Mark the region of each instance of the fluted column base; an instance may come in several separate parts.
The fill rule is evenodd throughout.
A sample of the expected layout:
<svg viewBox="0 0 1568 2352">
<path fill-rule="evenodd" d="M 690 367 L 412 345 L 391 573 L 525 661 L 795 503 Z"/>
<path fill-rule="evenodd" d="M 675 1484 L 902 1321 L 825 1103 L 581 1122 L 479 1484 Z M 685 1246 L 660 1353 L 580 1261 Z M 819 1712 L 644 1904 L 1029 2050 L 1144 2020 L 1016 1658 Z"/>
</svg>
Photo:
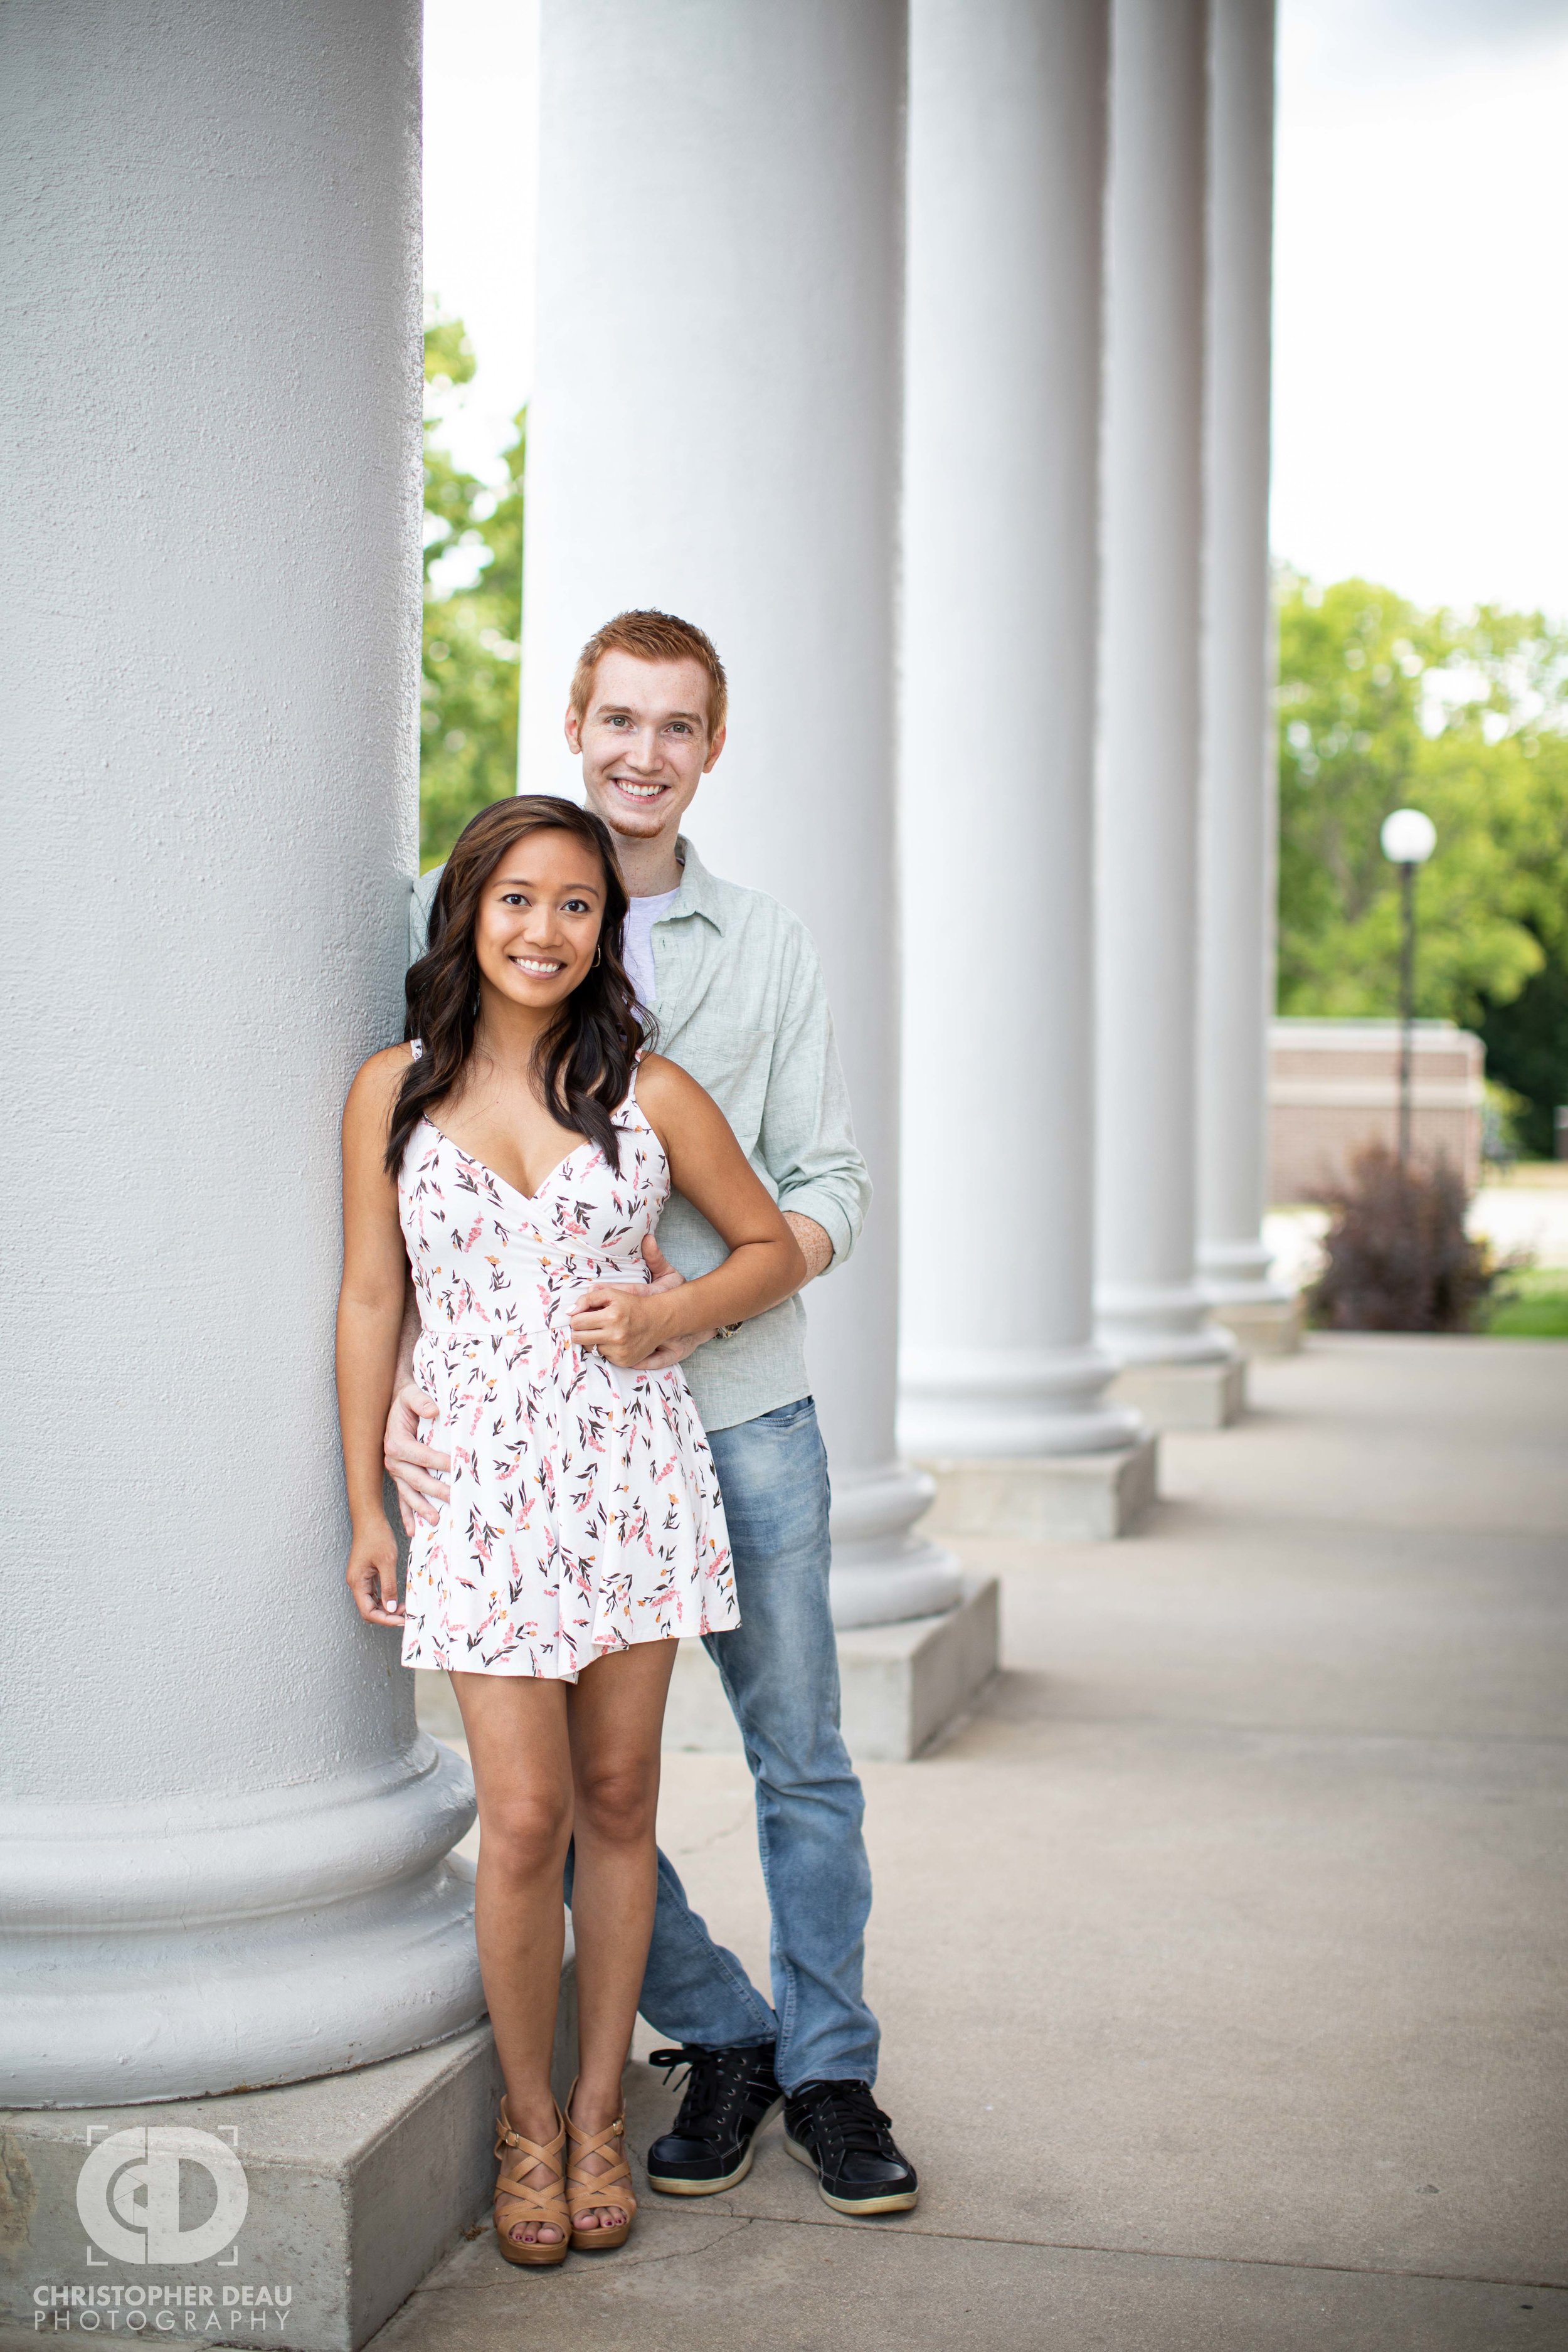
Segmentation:
<svg viewBox="0 0 1568 2352">
<path fill-rule="evenodd" d="M 1230 1336 L 1209 1319 L 1207 1297 L 1196 1282 L 1172 1286 L 1140 1285 L 1105 1286 L 1096 1291 L 1096 1338 L 1101 1349 L 1121 1367 L 1149 1363 L 1195 1364 L 1224 1363 L 1237 1352 Z"/>
<path fill-rule="evenodd" d="M 472 1870 L 448 1853 L 475 1817 L 471 1779 L 460 1759 L 423 1735 L 386 1765 L 338 1780 L 209 1801 L 178 1796 L 140 1806 L 14 1805 L 0 1841 L 0 1969 L 8 1983 L 0 2105 L 58 2107 L 170 2100 L 299 2082 L 421 2048 L 479 2021 L 486 2011 L 474 1940 Z"/>
<path fill-rule="evenodd" d="M 951 1348 L 905 1350 L 901 1359 L 899 1439 L 903 1453 L 921 1461 L 1034 1459 L 1108 1452 L 1135 1445 L 1142 1431 L 1137 1413 L 1108 1402 L 1103 1393 L 1117 1367 L 1107 1355 L 1092 1346 L 1052 1350 Z"/>
<path fill-rule="evenodd" d="M 931 1478 L 897 1460 L 882 1467 L 837 1475 L 833 1482 L 831 1602 L 835 1625 L 841 1630 L 936 1615 L 957 1605 L 963 1588 L 961 1564 L 950 1551 L 915 1532 L 915 1524 L 935 1499 Z"/>
<path fill-rule="evenodd" d="M 1300 1348 L 1304 1318 L 1300 1296 L 1270 1279 L 1271 1255 L 1259 1237 L 1227 1244 L 1209 1243 L 1199 1247 L 1199 1280 L 1214 1322 L 1227 1332 L 1245 1356 L 1289 1355 Z"/>
<path fill-rule="evenodd" d="M 1212 1305 L 1289 1300 L 1293 1295 L 1270 1278 L 1272 1255 L 1259 1235 L 1227 1243 L 1211 1242 L 1201 1244 L 1198 1255 L 1199 1283 L 1203 1297 Z"/>
</svg>

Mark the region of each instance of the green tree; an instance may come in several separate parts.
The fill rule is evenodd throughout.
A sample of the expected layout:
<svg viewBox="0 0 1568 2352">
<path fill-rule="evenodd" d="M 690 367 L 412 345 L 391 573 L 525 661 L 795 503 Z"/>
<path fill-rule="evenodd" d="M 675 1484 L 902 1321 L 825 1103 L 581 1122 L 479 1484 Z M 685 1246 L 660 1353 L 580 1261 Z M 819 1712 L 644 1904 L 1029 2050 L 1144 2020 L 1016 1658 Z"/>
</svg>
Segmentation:
<svg viewBox="0 0 1568 2352">
<path fill-rule="evenodd" d="M 458 467 L 437 439 L 439 415 L 426 414 L 425 427 L 425 587 L 421 730 L 421 864 L 425 868 L 444 860 L 461 828 L 480 807 L 516 790 L 526 411 L 515 418 L 516 436 L 504 455 L 507 480 L 498 491 Z M 425 381 L 438 396 L 471 380 L 476 362 L 461 320 L 436 317 L 425 331 Z M 442 559 L 462 554 L 480 567 L 470 584 L 448 589 L 441 580 Z"/>
<path fill-rule="evenodd" d="M 1382 819 L 1399 804 L 1424 808 L 1437 827 L 1438 850 L 1421 876 L 1417 1011 L 1482 1029 L 1493 1075 L 1530 1100 L 1527 1148 L 1549 1150 L 1550 1094 L 1568 1088 L 1568 1038 L 1560 1023 L 1568 981 L 1568 635 L 1534 615 L 1485 608 L 1471 617 L 1421 609 L 1379 585 L 1353 579 L 1323 589 L 1287 573 L 1279 591 L 1280 860 L 1279 1004 L 1284 1013 L 1388 1015 L 1398 1008 L 1398 879 L 1378 845 Z"/>
<path fill-rule="evenodd" d="M 1528 1158 L 1551 1158 L 1555 1152 L 1555 1110 L 1568 1102 L 1568 963 L 1553 956 L 1512 1001 L 1486 1006 L 1480 1026 L 1490 1074 L 1522 1099 L 1524 1108 L 1512 1123 L 1518 1146 Z"/>
</svg>

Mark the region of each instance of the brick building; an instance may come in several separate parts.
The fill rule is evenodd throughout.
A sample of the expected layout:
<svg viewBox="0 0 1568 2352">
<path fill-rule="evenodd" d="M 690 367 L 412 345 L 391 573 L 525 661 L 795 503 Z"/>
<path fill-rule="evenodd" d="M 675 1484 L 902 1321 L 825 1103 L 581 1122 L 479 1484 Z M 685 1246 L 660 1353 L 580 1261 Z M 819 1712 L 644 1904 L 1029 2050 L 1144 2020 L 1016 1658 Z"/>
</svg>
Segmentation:
<svg viewBox="0 0 1568 2352">
<path fill-rule="evenodd" d="M 1345 1181 L 1357 1151 L 1373 1141 L 1397 1146 L 1400 1033 L 1397 1022 L 1364 1019 L 1280 1019 L 1271 1025 L 1269 1066 L 1269 1199 L 1279 1204 L 1308 1199 Z M 1479 1038 L 1445 1021 L 1422 1021 L 1414 1028 L 1412 1141 L 1417 1160 L 1445 1159 L 1462 1171 L 1468 1189 L 1474 1190 L 1479 1177 L 1484 1094 L 1484 1048 Z"/>
</svg>

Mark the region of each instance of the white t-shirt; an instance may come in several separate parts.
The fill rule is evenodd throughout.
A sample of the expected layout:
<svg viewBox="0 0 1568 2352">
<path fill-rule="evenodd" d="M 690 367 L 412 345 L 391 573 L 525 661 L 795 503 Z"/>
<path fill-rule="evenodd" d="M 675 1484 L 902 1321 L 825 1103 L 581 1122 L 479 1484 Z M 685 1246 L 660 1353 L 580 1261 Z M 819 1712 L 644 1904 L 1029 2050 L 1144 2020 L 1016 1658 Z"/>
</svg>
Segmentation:
<svg viewBox="0 0 1568 2352">
<path fill-rule="evenodd" d="M 656 983 L 651 936 L 652 925 L 668 912 L 679 894 L 679 888 L 652 897 L 631 897 L 622 936 L 622 957 L 640 1007 L 653 1011 Z"/>
</svg>

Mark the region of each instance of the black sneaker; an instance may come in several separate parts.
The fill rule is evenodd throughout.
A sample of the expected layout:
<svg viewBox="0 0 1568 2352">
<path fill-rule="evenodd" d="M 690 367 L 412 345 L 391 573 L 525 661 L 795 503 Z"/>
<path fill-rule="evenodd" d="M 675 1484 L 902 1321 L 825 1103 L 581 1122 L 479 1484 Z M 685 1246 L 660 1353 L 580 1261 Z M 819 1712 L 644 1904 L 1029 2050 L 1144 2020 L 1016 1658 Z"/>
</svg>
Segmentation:
<svg viewBox="0 0 1568 2352">
<path fill-rule="evenodd" d="M 648 2063 L 665 2070 L 667 2084 L 673 2067 L 687 2066 L 686 2091 L 672 2130 L 655 2140 L 647 2156 L 647 2179 L 652 2189 L 672 2195 L 698 2196 L 721 2192 L 743 2179 L 752 2165 L 755 2136 L 785 2105 L 773 2072 L 774 2043 L 771 2042 L 724 2048 L 691 2045 L 651 2052 Z"/>
<path fill-rule="evenodd" d="M 889 2118 L 876 2104 L 869 2084 L 858 2079 L 808 2082 L 788 2096 L 785 2108 L 785 2147 L 791 2155 L 817 2172 L 820 2196 L 836 2210 L 852 2216 L 905 2210 L 917 2204 L 918 2177 L 892 2139 Z"/>
</svg>

